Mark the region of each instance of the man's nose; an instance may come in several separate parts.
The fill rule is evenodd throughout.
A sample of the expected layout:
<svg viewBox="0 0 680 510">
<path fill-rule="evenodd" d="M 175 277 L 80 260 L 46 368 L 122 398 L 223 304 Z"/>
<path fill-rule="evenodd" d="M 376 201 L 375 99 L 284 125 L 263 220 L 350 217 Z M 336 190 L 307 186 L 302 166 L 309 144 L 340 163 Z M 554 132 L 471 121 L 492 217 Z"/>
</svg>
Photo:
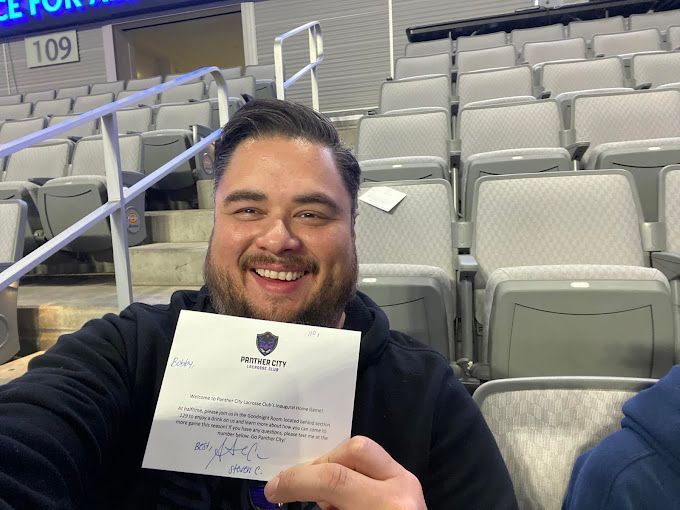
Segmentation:
<svg viewBox="0 0 680 510">
<path fill-rule="evenodd" d="M 301 244 L 300 240 L 295 234 L 288 223 L 282 219 L 274 219 L 268 227 L 257 239 L 257 247 L 268 251 L 275 254 L 279 254 L 288 251 L 296 251 L 300 248 Z"/>
</svg>

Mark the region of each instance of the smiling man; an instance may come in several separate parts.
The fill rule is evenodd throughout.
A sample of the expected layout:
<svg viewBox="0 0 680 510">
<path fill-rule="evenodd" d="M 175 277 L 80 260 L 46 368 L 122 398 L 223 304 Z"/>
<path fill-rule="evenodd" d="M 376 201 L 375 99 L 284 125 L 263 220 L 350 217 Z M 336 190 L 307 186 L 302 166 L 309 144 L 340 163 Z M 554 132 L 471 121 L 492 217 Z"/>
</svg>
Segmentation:
<svg viewBox="0 0 680 510">
<path fill-rule="evenodd" d="M 241 509 L 315 506 L 293 502 L 314 501 L 323 509 L 503 509 L 517 506 L 505 464 L 480 412 L 441 355 L 401 333 L 390 331 L 386 316 L 368 297 L 356 291 L 357 267 L 354 224 L 356 220 L 359 166 L 352 154 L 342 145 L 330 121 L 308 108 L 275 100 L 250 102 L 231 119 L 216 147 L 215 219 L 205 266 L 205 288 L 174 293 L 168 306 L 131 305 L 123 313 L 88 322 L 80 331 L 64 336 L 44 355 L 32 361 L 28 373 L 0 389 L 0 508 L 146 508 Z M 348 329 L 362 332 L 351 439 L 309 464 L 293 466 L 263 485 L 240 480 L 140 468 L 178 317 L 182 309 Z"/>
</svg>

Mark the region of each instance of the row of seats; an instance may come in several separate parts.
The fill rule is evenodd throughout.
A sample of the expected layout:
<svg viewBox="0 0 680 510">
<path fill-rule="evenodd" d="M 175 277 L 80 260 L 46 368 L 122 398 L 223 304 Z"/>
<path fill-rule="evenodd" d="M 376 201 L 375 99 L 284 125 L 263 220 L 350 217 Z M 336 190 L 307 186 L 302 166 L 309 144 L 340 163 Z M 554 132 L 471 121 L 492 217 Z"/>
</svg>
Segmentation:
<svg viewBox="0 0 680 510">
<path fill-rule="evenodd" d="M 389 212 L 360 201 L 357 223 L 357 248 L 360 265 L 359 288 L 371 295 L 387 313 L 393 326 L 429 343 L 452 361 L 465 358 L 475 361 L 471 374 L 483 379 L 544 375 L 602 375 L 658 378 L 680 357 L 680 346 L 674 330 L 678 310 L 673 310 L 672 297 L 680 291 L 680 210 L 677 199 L 680 188 L 680 166 L 669 166 L 660 173 L 659 222 L 645 222 L 632 175 L 623 169 L 488 176 L 476 181 L 470 221 L 457 222 L 450 185 L 444 180 L 404 181 L 362 184 L 361 197 L 377 185 L 401 192 L 406 196 Z"/>
</svg>

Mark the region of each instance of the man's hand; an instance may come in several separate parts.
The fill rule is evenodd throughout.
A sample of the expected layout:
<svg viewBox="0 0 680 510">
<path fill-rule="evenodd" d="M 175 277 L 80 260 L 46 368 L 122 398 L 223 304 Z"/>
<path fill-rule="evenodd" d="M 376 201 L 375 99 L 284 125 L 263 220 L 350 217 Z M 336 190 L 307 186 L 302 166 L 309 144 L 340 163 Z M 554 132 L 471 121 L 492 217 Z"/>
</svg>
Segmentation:
<svg viewBox="0 0 680 510">
<path fill-rule="evenodd" d="M 342 444 L 332 451 L 309 464 L 295 466 L 280 473 L 265 486 L 265 495 L 270 502 L 281 503 L 300 501 L 316 502 L 322 509 L 353 510 L 369 509 L 374 510 L 403 509 L 427 510 L 420 483 L 416 477 L 399 464 L 379 445 L 367 437 L 355 436 Z"/>
</svg>

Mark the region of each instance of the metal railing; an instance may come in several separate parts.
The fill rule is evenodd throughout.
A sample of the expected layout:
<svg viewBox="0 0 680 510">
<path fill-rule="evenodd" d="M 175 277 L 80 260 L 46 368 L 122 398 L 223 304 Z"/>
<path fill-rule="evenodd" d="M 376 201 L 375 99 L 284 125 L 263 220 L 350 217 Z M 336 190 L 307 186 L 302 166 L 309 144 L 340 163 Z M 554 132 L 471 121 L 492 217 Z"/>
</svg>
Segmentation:
<svg viewBox="0 0 680 510">
<path fill-rule="evenodd" d="M 323 40 L 320 22 L 316 21 L 312 21 L 289 31 L 275 38 L 274 51 L 276 90 L 277 98 L 282 100 L 285 99 L 285 92 L 287 88 L 293 84 L 306 73 L 309 72 L 311 77 L 312 99 L 313 108 L 319 112 L 319 98 L 317 74 L 317 67 L 323 60 Z M 283 42 L 287 39 L 295 35 L 304 31 L 308 31 L 309 53 L 309 64 L 298 71 L 289 78 L 285 80 L 285 69 L 283 59 Z"/>
<path fill-rule="evenodd" d="M 139 100 L 192 81 L 210 73 L 217 84 L 217 94 L 220 126 L 228 122 L 228 96 L 225 79 L 218 67 L 205 67 L 82 114 L 72 120 L 68 120 L 0 146 L 0 159 L 20 150 L 55 137 L 83 124 L 100 118 L 104 153 L 108 201 L 5 270 L 0 273 L 0 290 L 4 289 L 95 225 L 110 216 L 117 299 L 119 308 L 123 309 L 131 303 L 133 298 L 131 280 L 127 234 L 126 204 L 219 138 L 221 131 L 218 129 L 129 188 L 122 188 L 121 165 L 116 113 L 120 109 L 138 106 Z"/>
</svg>

